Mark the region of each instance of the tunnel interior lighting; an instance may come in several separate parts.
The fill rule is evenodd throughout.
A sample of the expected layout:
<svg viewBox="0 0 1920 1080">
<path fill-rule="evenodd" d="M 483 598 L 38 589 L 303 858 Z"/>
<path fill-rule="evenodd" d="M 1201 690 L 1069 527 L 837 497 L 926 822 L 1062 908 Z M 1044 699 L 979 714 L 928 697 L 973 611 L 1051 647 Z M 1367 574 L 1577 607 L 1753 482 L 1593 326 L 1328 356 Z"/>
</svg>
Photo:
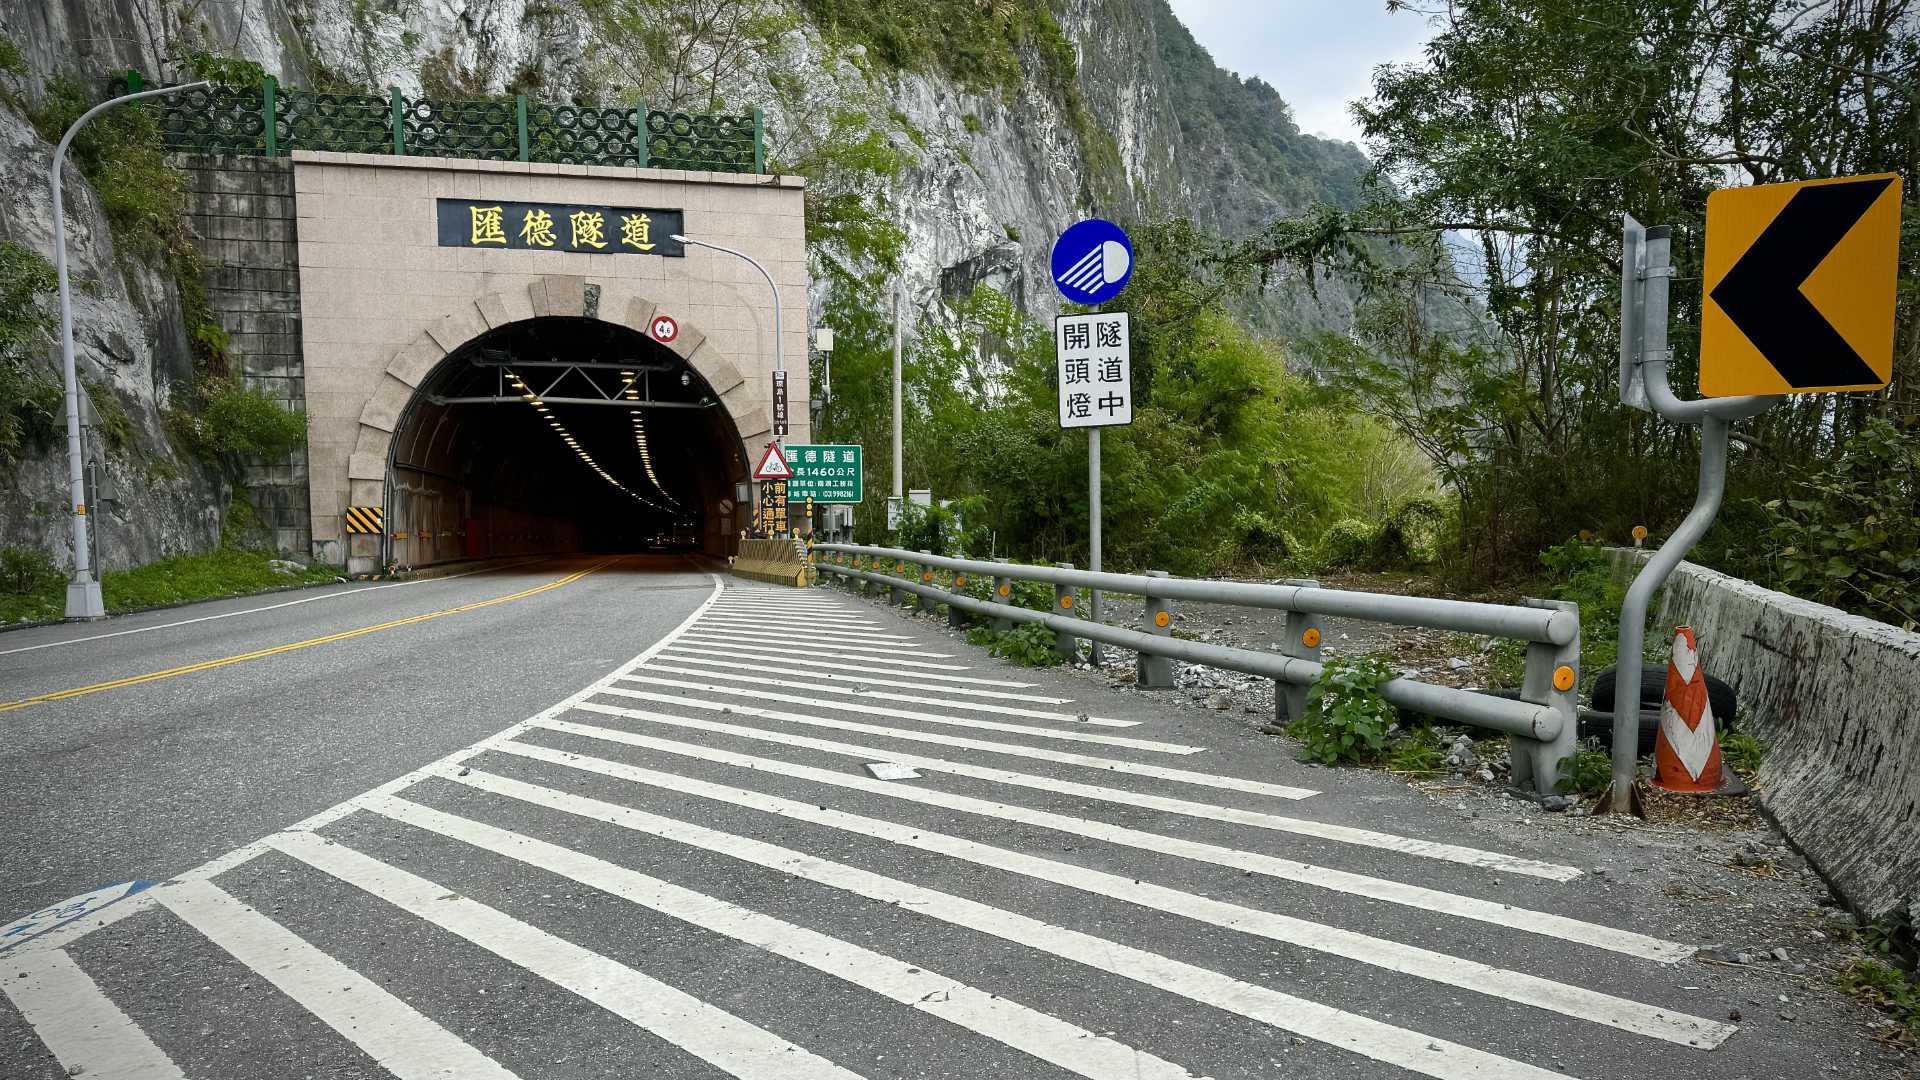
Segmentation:
<svg viewBox="0 0 1920 1080">
<path fill-rule="evenodd" d="M 671 509 L 629 488 L 606 470 L 582 447 L 576 437 L 548 409 L 546 405 L 537 395 L 526 389 L 526 385 L 516 373 L 509 371 L 505 374 L 508 381 L 534 409 L 536 414 L 547 420 L 549 427 L 556 432 L 565 444 L 596 474 L 617 490 L 644 505 L 664 513 L 673 513 L 678 507 Z M 655 489 L 665 496 L 653 476 L 650 465 L 646 469 Z"/>
</svg>

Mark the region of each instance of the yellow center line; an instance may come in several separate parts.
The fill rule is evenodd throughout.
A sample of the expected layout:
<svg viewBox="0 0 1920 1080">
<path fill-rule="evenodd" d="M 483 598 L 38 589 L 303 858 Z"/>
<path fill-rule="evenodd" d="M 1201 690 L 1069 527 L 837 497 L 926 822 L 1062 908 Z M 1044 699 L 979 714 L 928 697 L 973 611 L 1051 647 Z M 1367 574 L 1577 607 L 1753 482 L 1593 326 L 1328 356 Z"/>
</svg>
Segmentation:
<svg viewBox="0 0 1920 1080">
<path fill-rule="evenodd" d="M 189 674 L 349 639 L 386 630 L 420 623 L 445 616 L 464 613 L 533 596 L 566 586 L 614 563 L 619 559 L 608 559 L 586 569 L 538 586 L 507 595 L 278 646 L 71 689 L 52 692 L 17 701 L 0 703 L 0 713 L 27 707 Z"/>
</svg>

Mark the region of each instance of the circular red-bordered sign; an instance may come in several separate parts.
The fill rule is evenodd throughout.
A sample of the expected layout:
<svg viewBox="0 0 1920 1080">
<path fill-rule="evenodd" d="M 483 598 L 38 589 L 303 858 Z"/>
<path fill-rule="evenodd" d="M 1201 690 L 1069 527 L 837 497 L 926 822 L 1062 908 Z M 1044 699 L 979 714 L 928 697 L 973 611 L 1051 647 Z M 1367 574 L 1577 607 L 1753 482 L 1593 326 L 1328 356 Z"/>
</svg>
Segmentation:
<svg viewBox="0 0 1920 1080">
<path fill-rule="evenodd" d="M 664 344 L 670 344 L 678 337 L 679 328 L 676 320 L 670 316 L 662 314 L 654 317 L 649 325 L 650 335 L 656 340 Z"/>
</svg>

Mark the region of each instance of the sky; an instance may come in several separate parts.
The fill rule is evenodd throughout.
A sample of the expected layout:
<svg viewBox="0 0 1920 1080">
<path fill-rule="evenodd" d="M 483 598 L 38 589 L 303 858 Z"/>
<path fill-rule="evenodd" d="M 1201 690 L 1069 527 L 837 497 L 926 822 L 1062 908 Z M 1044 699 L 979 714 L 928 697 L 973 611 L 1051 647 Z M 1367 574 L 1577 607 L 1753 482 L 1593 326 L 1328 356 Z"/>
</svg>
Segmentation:
<svg viewBox="0 0 1920 1080">
<path fill-rule="evenodd" d="M 1171 8 L 1218 65 L 1244 77 L 1257 76 L 1273 86 L 1292 107 L 1299 127 L 1305 132 L 1360 143 L 1360 130 L 1347 111 L 1349 103 L 1370 93 L 1372 69 L 1378 64 L 1416 59 L 1431 33 L 1424 16 L 1409 11 L 1387 14 L 1385 0 L 1169 0 Z"/>
</svg>

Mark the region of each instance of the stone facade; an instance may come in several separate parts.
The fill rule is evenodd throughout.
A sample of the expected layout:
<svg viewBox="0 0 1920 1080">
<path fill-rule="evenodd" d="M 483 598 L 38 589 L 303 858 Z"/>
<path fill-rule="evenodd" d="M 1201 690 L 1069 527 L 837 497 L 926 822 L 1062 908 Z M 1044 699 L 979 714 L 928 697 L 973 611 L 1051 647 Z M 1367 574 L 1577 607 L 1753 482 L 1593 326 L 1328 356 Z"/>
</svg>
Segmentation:
<svg viewBox="0 0 1920 1080">
<path fill-rule="evenodd" d="M 298 265 L 293 163 L 283 158 L 184 156 L 178 160 L 189 177 L 188 214 L 202 261 L 209 304 L 228 335 L 236 373 L 246 385 L 264 389 L 289 410 L 305 410 L 306 402 L 300 326 L 300 270 Z M 311 548 L 307 453 L 301 448 L 282 460 L 247 462 L 241 477 L 261 522 L 279 551 L 305 555 Z"/>
<path fill-rule="evenodd" d="M 673 314 L 682 330 L 672 349 L 707 380 L 723 405 L 740 440 L 754 450 L 771 435 L 774 299 L 756 270 L 733 256 L 690 247 L 682 258 L 438 246 L 437 198 L 682 208 L 687 234 L 746 252 L 773 275 L 783 308 L 793 441 L 807 442 L 807 268 L 800 178 L 611 167 L 300 152 L 293 157 L 305 389 L 310 426 L 309 475 L 314 557 L 355 570 L 370 569 L 379 554 L 374 538 L 344 536 L 342 514 L 348 506 L 382 506 L 392 434 L 414 390 L 444 356 L 492 328 L 546 315 L 586 315 L 642 331 L 656 312 Z"/>
</svg>

